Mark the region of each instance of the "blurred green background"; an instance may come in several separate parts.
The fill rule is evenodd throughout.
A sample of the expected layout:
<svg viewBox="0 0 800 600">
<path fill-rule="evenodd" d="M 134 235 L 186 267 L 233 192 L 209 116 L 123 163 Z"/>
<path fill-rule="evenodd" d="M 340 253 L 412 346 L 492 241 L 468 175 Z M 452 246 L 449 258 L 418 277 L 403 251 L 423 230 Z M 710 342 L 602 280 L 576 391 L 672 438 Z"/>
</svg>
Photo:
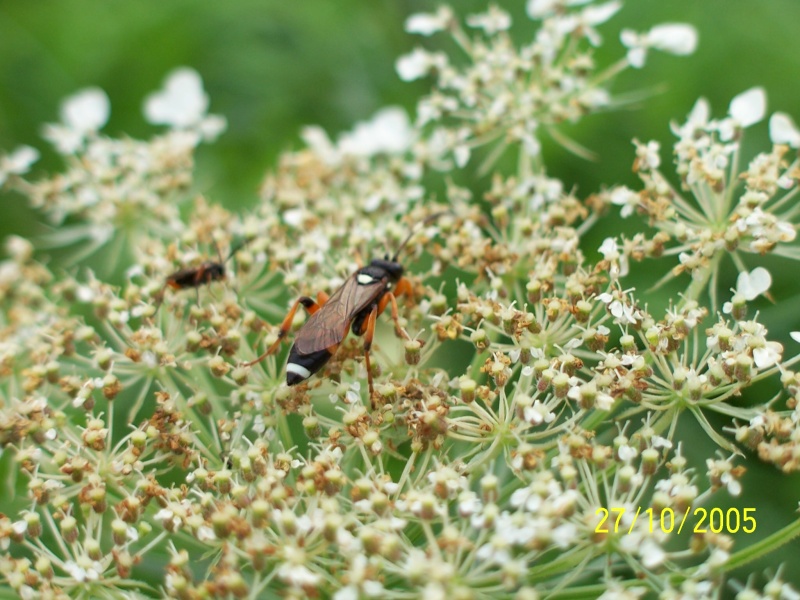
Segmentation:
<svg viewBox="0 0 800 600">
<path fill-rule="evenodd" d="M 107 134 L 146 137 L 155 132 L 140 116 L 144 96 L 160 87 L 166 74 L 176 66 L 188 65 L 200 72 L 211 99 L 211 111 L 228 117 L 229 129 L 216 144 L 199 149 L 197 183 L 210 199 L 235 208 L 255 205 L 259 181 L 281 151 L 299 147 L 298 130 L 305 124 L 319 124 L 334 135 L 390 103 L 412 109 L 416 98 L 428 88 L 426 82 L 402 83 L 394 72 L 394 60 L 418 44 L 434 45 L 438 40 L 405 35 L 401 25 L 409 13 L 433 9 L 437 3 L 407 0 L 302 0 L 226 0 L 219 2 L 175 0 L 0 0 L 0 153 L 24 143 L 36 146 L 45 154 L 36 169 L 51 172 L 60 168 L 59 160 L 39 137 L 41 124 L 58 120 L 59 100 L 86 86 L 99 86 L 108 93 L 113 108 Z M 583 196 L 613 183 L 637 184 L 632 172 L 632 138 L 661 140 L 665 160 L 671 139 L 668 121 L 683 118 L 701 94 L 710 100 L 715 116 L 724 116 L 731 97 L 757 84 L 766 87 L 770 110 L 789 112 L 800 123 L 800 83 L 798 76 L 800 0 L 628 0 L 622 12 L 600 29 L 607 42 L 597 55 L 600 63 L 611 63 L 624 53 L 617 39 L 623 26 L 643 30 L 659 22 L 690 22 L 700 30 L 700 46 L 691 58 L 652 53 L 644 70 L 625 73 L 615 82 L 615 92 L 651 91 L 651 97 L 620 112 L 590 117 L 566 132 L 600 156 L 596 162 L 586 162 L 551 144 L 544 147 L 549 171 Z M 758 539 L 793 518 L 800 492 L 797 477 L 786 477 L 750 462 L 744 485 L 750 496 L 727 504 L 757 507 Z M 800 329 L 800 315 L 788 296 L 797 291 L 778 284 L 772 291 L 779 302 L 762 306 L 764 318 L 772 330 Z M 7 194 L 1 198 L 0 238 L 12 232 L 30 235 L 36 231 L 36 218 L 19 199 Z M 766 123 L 748 130 L 747 146 L 762 149 L 768 146 Z M 711 456 L 715 450 L 696 441 L 706 439 L 688 424 L 687 436 L 698 456 Z M 522 1 L 497 3 L 517 15 L 517 24 L 524 23 Z M 455 2 L 465 12 L 486 6 L 485 2 L 462 0 Z M 796 543 L 772 562 L 800 554 L 800 544 Z M 586 242 L 588 248 L 596 248 L 609 229 Z M 766 562 L 745 568 L 738 576 L 766 567 Z M 773 273 L 788 263 L 770 260 Z M 800 573 L 784 573 L 800 585 Z M 735 284 L 735 272 L 730 271 L 730 287 Z"/>
</svg>

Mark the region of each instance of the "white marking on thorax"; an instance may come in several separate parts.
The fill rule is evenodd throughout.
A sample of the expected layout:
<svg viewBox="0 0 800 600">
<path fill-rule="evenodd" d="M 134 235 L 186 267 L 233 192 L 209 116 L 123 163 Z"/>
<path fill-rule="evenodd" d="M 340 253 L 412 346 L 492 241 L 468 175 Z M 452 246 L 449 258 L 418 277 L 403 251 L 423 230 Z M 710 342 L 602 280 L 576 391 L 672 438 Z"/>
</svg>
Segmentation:
<svg viewBox="0 0 800 600">
<path fill-rule="evenodd" d="M 286 371 L 296 374 L 305 379 L 309 378 L 311 376 L 311 372 L 306 368 L 301 365 L 294 363 L 288 363 L 286 367 Z"/>
<path fill-rule="evenodd" d="M 368 274 L 364 273 L 357 274 L 357 283 L 361 285 L 367 285 L 375 282 L 375 278 Z"/>
</svg>

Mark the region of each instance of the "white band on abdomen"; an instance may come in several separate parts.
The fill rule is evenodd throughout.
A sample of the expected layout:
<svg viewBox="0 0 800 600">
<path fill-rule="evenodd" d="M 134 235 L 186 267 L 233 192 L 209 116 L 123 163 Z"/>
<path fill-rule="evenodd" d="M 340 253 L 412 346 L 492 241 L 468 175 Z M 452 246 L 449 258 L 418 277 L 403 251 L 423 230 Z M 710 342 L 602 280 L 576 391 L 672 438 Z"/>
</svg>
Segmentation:
<svg viewBox="0 0 800 600">
<path fill-rule="evenodd" d="M 296 374 L 305 379 L 309 378 L 311 376 L 311 372 L 306 368 L 298 364 L 294 363 L 288 363 L 286 367 L 286 371 Z"/>
</svg>

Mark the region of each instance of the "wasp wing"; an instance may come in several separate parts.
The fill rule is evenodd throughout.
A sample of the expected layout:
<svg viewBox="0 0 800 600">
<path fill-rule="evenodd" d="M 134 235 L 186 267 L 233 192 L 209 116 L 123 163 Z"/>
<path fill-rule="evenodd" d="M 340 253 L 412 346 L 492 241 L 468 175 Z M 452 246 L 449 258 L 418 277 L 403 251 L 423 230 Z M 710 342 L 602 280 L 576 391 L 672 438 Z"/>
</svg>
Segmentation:
<svg viewBox="0 0 800 600">
<path fill-rule="evenodd" d="M 356 314 L 378 299 L 386 287 L 386 282 L 383 278 L 368 284 L 359 284 L 354 274 L 336 291 L 318 311 L 314 313 L 298 332 L 295 338 L 294 347 L 299 353 L 304 355 L 323 350 L 338 344 L 343 340 L 352 321 Z"/>
</svg>

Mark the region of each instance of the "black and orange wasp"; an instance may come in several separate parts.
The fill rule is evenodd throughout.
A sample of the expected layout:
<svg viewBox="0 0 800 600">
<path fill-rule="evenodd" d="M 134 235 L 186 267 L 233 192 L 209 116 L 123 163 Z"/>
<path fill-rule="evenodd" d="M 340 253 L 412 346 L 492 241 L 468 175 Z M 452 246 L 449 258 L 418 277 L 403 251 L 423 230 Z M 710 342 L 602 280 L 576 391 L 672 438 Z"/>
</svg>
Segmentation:
<svg viewBox="0 0 800 600">
<path fill-rule="evenodd" d="M 163 295 L 168 287 L 174 290 L 182 290 L 192 288 L 196 290 L 199 304 L 199 288 L 212 282 L 224 280 L 227 276 L 225 263 L 248 242 L 245 240 L 232 247 L 227 257 L 223 259 L 219 247 L 217 246 L 219 261 L 205 261 L 198 266 L 181 269 L 172 273 L 165 278 L 165 282 L 159 295 L 158 304 L 159 308 L 163 299 Z"/>
<path fill-rule="evenodd" d="M 399 255 L 416 232 L 416 227 L 408 235 L 391 258 L 387 255 L 382 259 L 374 259 L 366 266 L 360 268 L 354 273 L 330 296 L 321 291 L 317 296 L 317 301 L 305 296 L 296 300 L 280 326 L 277 340 L 261 355 L 243 366 L 252 366 L 276 352 L 291 328 L 297 309 L 302 305 L 311 316 L 297 331 L 286 365 L 286 381 L 289 387 L 303 382 L 321 369 L 333 356 L 350 329 L 356 336 L 364 336 L 364 351 L 369 391 L 371 400 L 374 392 L 370 355 L 377 317 L 390 305 L 396 331 L 400 336 L 410 339 L 407 333 L 400 327 L 396 297 L 413 293 L 412 284 L 403 276 L 404 268 L 398 261 Z M 417 224 L 421 227 L 443 215 L 446 211 L 432 214 Z"/>
</svg>

